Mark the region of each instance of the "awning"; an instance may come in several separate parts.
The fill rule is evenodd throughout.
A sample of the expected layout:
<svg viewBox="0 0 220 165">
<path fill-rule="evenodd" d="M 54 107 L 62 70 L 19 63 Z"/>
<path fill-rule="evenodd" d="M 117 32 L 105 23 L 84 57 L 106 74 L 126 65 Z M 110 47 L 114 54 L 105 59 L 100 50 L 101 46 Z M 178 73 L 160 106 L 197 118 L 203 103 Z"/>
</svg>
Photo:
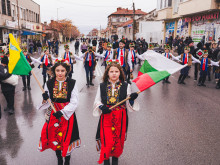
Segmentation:
<svg viewBox="0 0 220 165">
<path fill-rule="evenodd" d="M 28 31 L 24 31 L 23 30 L 22 35 L 39 35 L 39 33 L 32 32 Z"/>
</svg>

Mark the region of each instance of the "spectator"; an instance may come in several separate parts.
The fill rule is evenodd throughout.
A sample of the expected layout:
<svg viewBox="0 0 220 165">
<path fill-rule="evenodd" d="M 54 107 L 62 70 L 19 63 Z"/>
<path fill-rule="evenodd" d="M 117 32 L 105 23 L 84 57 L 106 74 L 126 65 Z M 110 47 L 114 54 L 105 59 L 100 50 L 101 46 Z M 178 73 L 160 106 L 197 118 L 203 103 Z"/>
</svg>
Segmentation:
<svg viewBox="0 0 220 165">
<path fill-rule="evenodd" d="M 42 49 L 42 44 L 41 44 L 40 40 L 38 40 L 37 45 L 38 53 L 40 57 Z"/>
</svg>

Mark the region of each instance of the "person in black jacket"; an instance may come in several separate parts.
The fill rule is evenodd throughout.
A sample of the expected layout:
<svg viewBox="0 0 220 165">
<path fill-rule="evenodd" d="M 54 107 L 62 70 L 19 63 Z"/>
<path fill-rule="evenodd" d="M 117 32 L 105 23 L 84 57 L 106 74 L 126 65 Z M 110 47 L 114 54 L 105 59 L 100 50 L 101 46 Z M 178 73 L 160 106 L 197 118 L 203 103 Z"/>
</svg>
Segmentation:
<svg viewBox="0 0 220 165">
<path fill-rule="evenodd" d="M 22 90 L 25 91 L 26 89 L 31 90 L 30 83 L 31 72 L 30 71 L 29 75 L 25 76 L 27 75 L 23 75 L 21 76 L 22 78 L 23 86 Z M 32 63 L 32 62 L 31 58 L 27 51 L 27 49 L 23 49 L 23 53 L 26 59 L 31 67 L 32 68 L 34 68 L 34 65 L 30 63 Z"/>
<path fill-rule="evenodd" d="M 15 90 L 15 86 L 12 85 L 7 83 L 1 82 L 4 80 L 5 80 L 11 76 L 12 75 L 8 73 L 8 63 L 9 61 L 7 56 L 5 56 L 1 59 L 0 70 L 0 80 L 2 92 L 7 102 L 7 106 L 4 110 L 4 111 L 8 111 L 9 115 L 14 114 L 14 100 Z"/>
<path fill-rule="evenodd" d="M 75 46 L 75 54 L 78 55 L 79 53 L 79 48 L 80 42 L 79 44 L 79 39 L 76 39 Z"/>
<path fill-rule="evenodd" d="M 184 53 L 184 47 L 185 47 L 182 40 L 180 40 L 180 42 L 178 46 L 178 50 L 176 51 L 178 51 L 178 55 L 182 55 L 180 54 Z"/>
</svg>

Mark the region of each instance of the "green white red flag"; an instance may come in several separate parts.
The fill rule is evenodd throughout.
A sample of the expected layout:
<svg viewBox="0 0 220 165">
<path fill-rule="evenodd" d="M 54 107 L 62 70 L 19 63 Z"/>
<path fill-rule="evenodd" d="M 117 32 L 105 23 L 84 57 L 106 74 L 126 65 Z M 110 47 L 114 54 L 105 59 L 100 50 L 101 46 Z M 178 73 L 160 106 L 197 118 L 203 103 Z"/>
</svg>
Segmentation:
<svg viewBox="0 0 220 165">
<path fill-rule="evenodd" d="M 144 54 L 143 55 L 145 59 L 144 63 L 141 68 L 136 79 L 135 79 L 132 81 L 136 83 L 136 85 L 141 92 L 154 85 L 172 74 L 182 69 L 188 65 L 181 65 L 165 57 L 160 54 L 153 51 L 148 51 Z"/>
</svg>

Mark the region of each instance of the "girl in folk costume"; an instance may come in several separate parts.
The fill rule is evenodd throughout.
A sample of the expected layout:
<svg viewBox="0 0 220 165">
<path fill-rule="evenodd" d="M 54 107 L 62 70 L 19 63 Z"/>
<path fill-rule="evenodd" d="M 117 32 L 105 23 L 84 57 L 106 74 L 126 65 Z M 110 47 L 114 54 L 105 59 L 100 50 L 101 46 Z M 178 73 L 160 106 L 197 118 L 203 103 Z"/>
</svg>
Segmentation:
<svg viewBox="0 0 220 165">
<path fill-rule="evenodd" d="M 169 44 L 167 44 L 164 46 L 165 52 L 166 53 L 162 53 L 163 56 L 169 59 L 172 59 L 172 55 L 173 56 L 171 52 L 170 54 L 170 48 Z M 167 78 L 163 79 L 163 83 L 167 83 L 170 84 L 169 77 L 169 75 Z"/>
<path fill-rule="evenodd" d="M 112 45 L 113 44 L 109 43 L 107 45 L 107 50 L 103 53 L 104 63 L 105 69 L 107 67 L 107 63 L 108 61 L 113 59 L 113 54 Z"/>
<path fill-rule="evenodd" d="M 204 50 L 204 53 L 202 58 L 200 59 L 201 61 L 200 68 L 199 66 L 200 72 L 200 77 L 198 82 L 198 86 L 207 86 L 203 83 L 205 83 L 206 77 L 209 69 L 210 72 L 211 68 L 211 59 L 208 58 L 208 50 Z"/>
<path fill-rule="evenodd" d="M 109 158 L 112 157 L 112 165 L 118 165 L 118 159 L 122 153 L 124 146 L 124 142 L 126 139 L 126 135 L 128 124 L 128 120 L 127 109 L 130 111 L 139 111 L 139 104 L 134 100 L 138 97 L 138 93 L 131 93 L 131 89 L 130 85 L 126 83 L 123 71 L 121 65 L 115 62 L 111 62 L 107 67 L 104 74 L 103 79 L 103 83 L 101 83 L 98 89 L 96 97 L 94 104 L 93 116 L 100 116 L 96 137 L 97 145 L 97 150 L 100 151 L 100 158 L 98 162 L 100 165 L 104 160 L 104 165 L 110 165 L 110 161 Z M 131 99 L 124 103 L 111 110 L 109 108 L 114 105 L 125 99 L 130 95 Z"/>
<path fill-rule="evenodd" d="M 52 59 L 50 53 L 49 55 L 49 51 L 48 48 L 45 48 L 44 53 L 44 55 L 41 55 L 40 60 L 40 61 L 43 63 L 39 66 L 42 67 L 43 82 L 43 86 L 44 86 L 46 82 L 46 78 L 47 76 L 48 75 L 48 79 L 50 78 L 48 74 L 47 72 L 52 65 Z"/>
<path fill-rule="evenodd" d="M 75 59 L 72 60 L 71 56 L 73 56 L 72 52 L 69 51 L 69 45 L 64 45 L 65 52 L 63 56 L 62 55 L 62 59 L 64 59 L 68 61 L 71 66 L 71 70 L 68 76 L 71 78 L 72 78 L 73 70 L 73 64 L 76 63 Z"/>
<path fill-rule="evenodd" d="M 119 44 L 119 48 L 116 50 L 115 55 L 115 59 L 119 60 L 120 64 L 122 67 L 124 72 L 125 78 L 128 83 L 130 83 L 130 74 L 133 70 L 132 69 L 132 65 L 131 58 L 128 58 L 128 51 L 126 51 L 125 46 L 125 40 L 123 39 L 121 40 L 120 40 Z M 127 78 L 128 76 L 128 80 Z"/>
<path fill-rule="evenodd" d="M 182 69 L 180 73 L 181 73 L 179 77 L 178 82 L 180 84 L 185 84 L 185 83 L 184 81 L 188 74 L 190 67 L 192 64 L 192 55 L 189 53 L 190 49 L 187 45 L 184 49 L 184 54 L 181 54 L 180 64 L 184 65 L 187 64 L 189 65 L 187 66 L 186 67 Z"/>
<path fill-rule="evenodd" d="M 51 69 L 52 79 L 48 80 L 45 86 L 45 93 L 43 93 L 43 103 L 39 109 L 43 109 L 48 108 L 46 115 L 46 121 L 42 129 L 41 136 L 39 144 L 39 150 L 42 152 L 47 149 L 51 149 L 55 151 L 58 161 L 58 165 L 63 165 L 63 157 L 65 157 L 65 165 L 70 165 L 70 155 L 72 151 L 76 148 L 80 146 L 81 142 L 79 136 L 78 126 L 75 111 L 78 105 L 78 90 L 76 85 L 76 81 L 68 77 L 71 67 L 65 60 L 56 60 L 55 65 Z M 51 100 L 57 112 L 55 114 L 47 101 L 48 97 Z"/>
<path fill-rule="evenodd" d="M 26 75 L 22 75 L 23 89 L 21 90 L 25 91 L 26 89 L 31 90 L 30 83 L 30 79 L 31 73 L 30 71 L 29 75 L 25 76 Z M 30 65 L 32 69 L 33 67 L 34 69 L 34 65 L 30 63 L 32 63 L 32 61 L 30 55 L 28 55 L 27 48 L 24 48 L 23 51 L 23 53 L 26 58 L 26 59 Z M 26 80 L 27 78 L 27 82 Z"/>
</svg>

